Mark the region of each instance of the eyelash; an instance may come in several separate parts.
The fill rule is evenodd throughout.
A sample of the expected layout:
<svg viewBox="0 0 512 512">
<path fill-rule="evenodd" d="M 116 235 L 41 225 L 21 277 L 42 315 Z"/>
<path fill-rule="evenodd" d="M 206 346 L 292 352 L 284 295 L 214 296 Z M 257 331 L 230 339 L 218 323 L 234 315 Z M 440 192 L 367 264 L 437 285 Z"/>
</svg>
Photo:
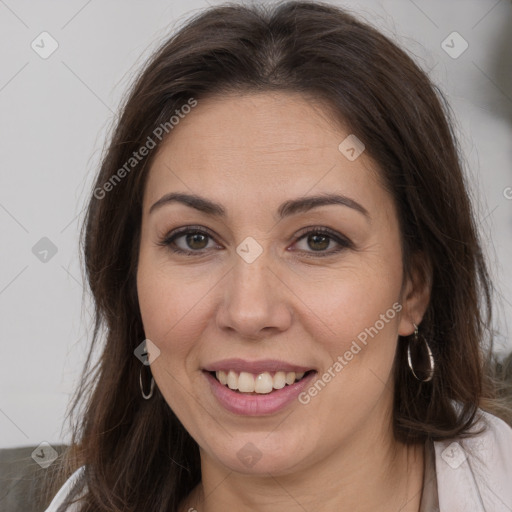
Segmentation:
<svg viewBox="0 0 512 512">
<path fill-rule="evenodd" d="M 326 236 L 340 245 L 337 249 L 329 251 L 301 251 L 309 255 L 306 257 L 327 257 L 340 252 L 348 248 L 353 248 L 352 242 L 348 239 L 327 228 L 321 227 L 312 227 L 307 231 L 300 234 L 294 243 L 298 242 L 309 235 L 314 234 Z M 188 256 L 199 256 L 204 254 L 205 249 L 193 251 L 187 251 L 176 247 L 175 240 L 185 235 L 192 234 L 202 234 L 214 239 L 211 233 L 199 226 L 186 226 L 168 234 L 159 241 L 157 245 L 166 247 L 175 253 L 182 254 Z"/>
</svg>

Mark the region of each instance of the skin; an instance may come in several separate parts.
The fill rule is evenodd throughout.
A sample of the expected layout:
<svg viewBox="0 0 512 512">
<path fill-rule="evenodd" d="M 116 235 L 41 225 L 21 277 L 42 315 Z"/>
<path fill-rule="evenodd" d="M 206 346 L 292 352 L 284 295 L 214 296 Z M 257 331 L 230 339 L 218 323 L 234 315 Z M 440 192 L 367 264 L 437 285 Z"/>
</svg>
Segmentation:
<svg viewBox="0 0 512 512">
<path fill-rule="evenodd" d="M 154 159 L 144 191 L 142 227 L 137 282 L 139 302 L 146 335 L 161 351 L 150 367 L 161 394 L 200 447 L 202 481 L 182 504 L 180 511 L 274 511 L 277 506 L 286 511 L 418 511 L 422 487 L 424 456 L 422 444 L 408 447 L 395 441 L 392 434 L 393 362 L 399 335 L 413 334 L 413 323 L 420 324 L 429 300 L 430 287 L 414 271 L 410 280 L 403 277 L 399 226 L 393 200 L 381 183 L 377 166 L 365 153 L 350 162 L 337 148 L 350 132 L 329 119 L 329 110 L 300 95 L 285 92 L 230 95 L 202 100 L 174 129 Z M 358 334 L 376 323 L 397 302 L 403 307 L 306 406 L 296 400 L 284 410 L 268 416 L 246 417 L 227 412 L 215 399 L 201 370 L 208 363 L 235 356 L 249 360 L 272 358 L 319 369 L 319 376 L 349 349 Z M 349 197 L 365 207 L 370 218 L 348 206 L 328 205 L 278 220 L 277 208 L 286 200 L 333 191 Z M 222 220 L 175 202 L 149 212 L 150 207 L 168 192 L 195 193 L 222 204 L 228 214 Z M 194 240 L 184 236 L 174 241 L 181 249 L 197 252 L 191 256 L 176 254 L 160 243 L 173 229 L 193 225 L 210 231 L 213 236 Z M 335 254 L 339 244 L 332 238 L 318 241 L 302 236 L 307 227 L 328 227 L 353 243 Z M 258 242 L 264 252 L 250 264 L 236 253 L 237 246 L 249 235 Z M 263 456 L 251 468 L 243 464 L 236 453 L 250 441 Z"/>
</svg>

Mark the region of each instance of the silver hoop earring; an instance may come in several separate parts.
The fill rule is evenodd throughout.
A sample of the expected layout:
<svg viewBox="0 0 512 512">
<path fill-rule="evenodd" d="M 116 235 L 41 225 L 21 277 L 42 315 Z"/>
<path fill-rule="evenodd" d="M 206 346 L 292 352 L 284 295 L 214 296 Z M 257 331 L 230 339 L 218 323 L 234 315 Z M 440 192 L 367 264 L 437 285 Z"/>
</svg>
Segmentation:
<svg viewBox="0 0 512 512">
<path fill-rule="evenodd" d="M 411 349 L 411 340 L 409 339 L 407 347 L 407 353 L 408 365 L 414 377 L 421 382 L 429 382 L 433 377 L 435 366 L 434 359 L 429 345 L 426 339 L 421 334 L 419 336 L 418 327 L 414 324 L 415 329 L 413 342 L 414 346 L 415 361 L 420 363 L 420 368 L 415 370 L 412 360 Z M 424 347 L 426 347 L 426 353 L 425 349 L 421 355 L 419 351 Z M 417 371 L 422 374 L 423 379 L 417 375 Z M 423 342 L 423 347 L 420 345 L 420 336 Z M 426 360 L 428 360 L 428 369 L 425 364 Z"/>
<path fill-rule="evenodd" d="M 148 394 L 146 394 L 143 387 L 142 378 L 142 370 L 143 366 L 141 366 L 139 374 L 139 383 L 142 396 L 145 400 L 149 400 L 153 395 L 155 382 L 154 381 L 153 377 L 151 377 L 151 379 L 150 390 Z"/>
</svg>

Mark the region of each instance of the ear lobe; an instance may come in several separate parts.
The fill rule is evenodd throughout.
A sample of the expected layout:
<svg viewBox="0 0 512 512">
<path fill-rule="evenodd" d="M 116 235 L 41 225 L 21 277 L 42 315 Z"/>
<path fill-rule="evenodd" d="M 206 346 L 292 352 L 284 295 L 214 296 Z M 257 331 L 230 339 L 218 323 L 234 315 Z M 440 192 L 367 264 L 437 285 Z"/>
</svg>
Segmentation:
<svg viewBox="0 0 512 512">
<path fill-rule="evenodd" d="M 422 252 L 417 252 L 412 255 L 412 259 L 410 269 L 410 275 L 406 276 L 401 297 L 401 303 L 403 307 L 398 332 L 400 336 L 408 336 L 414 332 L 414 324 L 419 325 L 421 322 L 430 302 L 433 272 L 431 263 L 426 254 Z"/>
</svg>

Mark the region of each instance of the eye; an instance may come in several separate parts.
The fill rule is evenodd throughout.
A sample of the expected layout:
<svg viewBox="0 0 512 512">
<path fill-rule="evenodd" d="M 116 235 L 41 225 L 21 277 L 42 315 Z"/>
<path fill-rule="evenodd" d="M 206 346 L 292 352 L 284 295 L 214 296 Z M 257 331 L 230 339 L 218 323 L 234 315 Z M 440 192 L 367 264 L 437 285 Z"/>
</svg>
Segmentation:
<svg viewBox="0 0 512 512">
<path fill-rule="evenodd" d="M 326 257 L 340 252 L 345 249 L 354 247 L 352 243 L 349 239 L 338 233 L 327 228 L 321 227 L 310 228 L 297 239 L 296 244 L 305 239 L 306 243 L 306 246 L 312 249 L 312 251 L 305 250 L 300 252 L 305 252 L 307 257 Z M 333 241 L 336 246 L 333 250 L 326 251 Z"/>
<path fill-rule="evenodd" d="M 191 255 L 199 255 L 200 251 L 203 251 L 208 248 L 207 243 L 209 238 L 213 240 L 213 238 L 208 231 L 203 228 L 192 226 L 188 226 L 174 231 L 165 236 L 162 240 L 158 242 L 158 245 L 167 247 L 176 253 Z M 181 240 L 181 244 L 177 244 L 177 240 Z"/>
<path fill-rule="evenodd" d="M 306 239 L 306 246 L 313 250 L 301 249 L 298 251 L 304 253 L 309 257 L 325 257 L 339 252 L 347 248 L 353 247 L 352 243 L 349 239 L 338 233 L 327 228 L 321 227 L 310 227 L 297 238 L 294 245 Z M 206 249 L 209 249 L 208 244 L 209 238 L 213 243 L 214 237 L 205 228 L 193 226 L 186 226 L 170 233 L 157 243 L 161 246 L 167 247 L 175 253 L 182 254 L 189 256 L 199 256 L 204 254 Z M 326 249 L 334 243 L 337 247 L 328 251 Z"/>
</svg>

